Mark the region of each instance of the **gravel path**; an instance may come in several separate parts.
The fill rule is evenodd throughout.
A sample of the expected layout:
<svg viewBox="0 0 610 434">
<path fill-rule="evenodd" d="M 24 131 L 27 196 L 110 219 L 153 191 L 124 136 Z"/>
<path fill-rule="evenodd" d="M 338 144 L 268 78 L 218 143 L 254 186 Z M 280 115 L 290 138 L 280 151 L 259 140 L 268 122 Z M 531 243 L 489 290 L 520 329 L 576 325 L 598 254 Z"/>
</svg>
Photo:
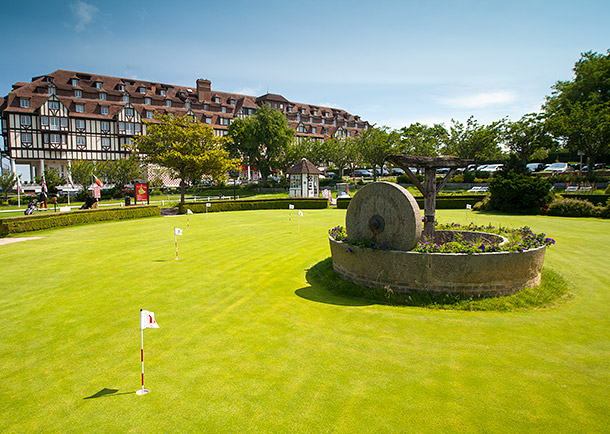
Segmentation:
<svg viewBox="0 0 610 434">
<path fill-rule="evenodd" d="M 42 239 L 44 237 L 18 237 L 16 238 L 0 238 L 0 245 L 3 245 L 18 242 L 32 240 L 38 239 Z"/>
</svg>

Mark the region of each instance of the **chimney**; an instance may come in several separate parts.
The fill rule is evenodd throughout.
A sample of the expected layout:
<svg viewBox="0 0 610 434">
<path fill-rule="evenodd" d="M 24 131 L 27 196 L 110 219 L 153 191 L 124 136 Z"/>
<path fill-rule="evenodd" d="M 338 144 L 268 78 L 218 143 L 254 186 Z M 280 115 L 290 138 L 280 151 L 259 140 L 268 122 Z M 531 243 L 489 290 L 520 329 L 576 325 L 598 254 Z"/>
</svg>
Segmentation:
<svg viewBox="0 0 610 434">
<path fill-rule="evenodd" d="M 204 100 L 204 96 L 206 92 L 211 92 L 211 81 L 206 79 L 197 79 L 196 83 L 197 85 L 197 96 L 199 101 L 203 101 Z"/>
</svg>

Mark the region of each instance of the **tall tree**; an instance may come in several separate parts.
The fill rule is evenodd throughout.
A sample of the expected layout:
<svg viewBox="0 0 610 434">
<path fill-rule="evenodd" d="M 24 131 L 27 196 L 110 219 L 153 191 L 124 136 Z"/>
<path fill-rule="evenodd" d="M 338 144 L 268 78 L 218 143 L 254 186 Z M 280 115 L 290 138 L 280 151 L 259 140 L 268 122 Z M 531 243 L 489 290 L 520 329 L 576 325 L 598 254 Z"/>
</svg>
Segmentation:
<svg viewBox="0 0 610 434">
<path fill-rule="evenodd" d="M 282 167 L 288 147 L 294 137 L 294 131 L 289 128 L 285 117 L 282 113 L 263 104 L 257 110 L 255 114 L 246 118 L 236 118 L 229 127 L 229 136 L 232 140 L 227 144 L 232 157 L 241 158 L 244 163 L 254 166 L 261 174 L 263 182 L 266 182 L 269 175 Z"/>
<path fill-rule="evenodd" d="M 404 127 L 400 130 L 401 138 L 401 152 L 407 154 L 419 156 L 427 156 L 432 157 L 440 155 L 440 150 L 447 141 L 449 134 L 443 124 L 434 124 L 432 127 L 418 123 L 414 123 L 408 127 Z"/>
<path fill-rule="evenodd" d="M 591 173 L 595 161 L 601 156 L 610 152 L 610 50 L 604 55 L 589 51 L 581 55 L 574 68 L 574 78 L 570 81 L 558 81 L 553 87 L 553 91 L 546 101 L 544 108 L 546 114 L 547 124 L 550 131 L 570 149 L 582 151 L 587 157 L 588 169 Z"/>
<path fill-rule="evenodd" d="M 452 124 L 450 128 L 446 146 L 444 148 L 444 153 L 450 155 L 456 156 L 463 159 L 473 159 L 477 164 L 485 160 L 489 160 L 499 158 L 502 154 L 499 144 L 502 121 L 495 122 L 489 125 L 480 125 L 472 115 L 465 124 L 452 119 Z"/>
<path fill-rule="evenodd" d="M 374 179 L 376 182 L 377 176 L 377 168 L 381 169 L 385 162 L 386 157 L 398 151 L 399 135 L 396 131 L 392 131 L 387 127 L 378 128 L 374 127 L 365 131 L 355 138 L 355 142 L 357 151 L 360 155 L 362 161 L 366 164 L 372 166 Z"/>
<path fill-rule="evenodd" d="M 546 129 L 543 117 L 539 114 L 533 113 L 524 115 L 520 120 L 513 122 L 504 122 L 502 130 L 502 135 L 504 143 L 511 152 L 518 157 L 521 162 L 525 164 L 532 158 L 541 151 L 546 151 L 545 154 L 556 144 Z"/>
<path fill-rule="evenodd" d="M 139 160 L 134 155 L 133 157 L 116 160 L 109 160 L 100 164 L 99 173 L 105 178 L 108 183 L 115 184 L 115 189 L 122 189 L 126 183 L 127 184 L 136 179 L 145 177 L 144 171 Z"/>
<path fill-rule="evenodd" d="M 339 177 L 342 178 L 345 169 L 356 164 L 358 157 L 354 140 L 345 137 L 333 136 L 332 138 L 328 139 L 324 143 L 325 153 L 328 157 L 328 161 L 332 163 L 339 171 Z"/>
<path fill-rule="evenodd" d="M 317 166 L 323 165 L 328 160 L 326 153 L 324 142 L 311 138 L 303 138 L 300 140 L 294 140 L 289 144 L 285 153 L 285 162 L 283 169 L 288 169 L 303 158 L 305 158 Z"/>
<path fill-rule="evenodd" d="M 81 189 L 85 189 L 89 185 L 91 184 L 92 176 L 96 169 L 96 163 L 91 161 L 85 160 L 76 160 L 71 162 L 71 172 L 72 180 L 75 185 L 79 185 Z"/>
<path fill-rule="evenodd" d="M 204 175 L 209 175 L 216 179 L 225 179 L 228 171 L 236 167 L 236 161 L 230 158 L 229 153 L 224 147 L 227 142 L 225 138 L 214 136 L 213 128 L 187 116 L 177 117 L 170 115 L 155 115 L 156 123 L 146 122 L 148 134 L 139 136 L 134 139 L 133 150 L 139 154 L 144 162 L 166 167 L 180 179 L 181 195 L 181 204 L 184 204 L 185 189 L 187 185 L 199 182 Z"/>
</svg>

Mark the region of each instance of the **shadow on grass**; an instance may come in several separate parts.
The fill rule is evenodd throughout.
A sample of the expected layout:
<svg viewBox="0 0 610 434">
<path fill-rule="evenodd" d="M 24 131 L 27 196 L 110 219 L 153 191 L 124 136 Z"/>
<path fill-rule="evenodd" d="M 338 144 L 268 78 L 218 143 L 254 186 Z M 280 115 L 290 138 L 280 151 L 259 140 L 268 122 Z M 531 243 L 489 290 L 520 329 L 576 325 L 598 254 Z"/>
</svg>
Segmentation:
<svg viewBox="0 0 610 434">
<path fill-rule="evenodd" d="M 332 258 L 328 257 L 307 270 L 306 277 L 307 281 L 311 286 L 307 288 L 302 288 L 294 292 L 300 297 L 319 302 L 348 306 L 362 306 L 375 304 L 396 305 L 419 307 L 434 309 L 477 311 L 508 311 L 553 308 L 573 297 L 568 282 L 553 270 L 543 269 L 541 284 L 534 288 L 526 288 L 513 295 L 493 297 L 481 297 L 456 294 L 436 294 L 428 292 L 397 293 L 388 288 L 369 288 L 355 284 L 341 278 L 332 268 Z"/>
<path fill-rule="evenodd" d="M 83 398 L 84 399 L 92 399 L 106 397 L 112 397 L 122 395 L 133 394 L 137 393 L 135 391 L 131 392 L 128 392 L 116 393 L 120 390 L 116 389 L 112 389 L 104 388 L 103 389 L 99 391 L 93 395 Z"/>
</svg>

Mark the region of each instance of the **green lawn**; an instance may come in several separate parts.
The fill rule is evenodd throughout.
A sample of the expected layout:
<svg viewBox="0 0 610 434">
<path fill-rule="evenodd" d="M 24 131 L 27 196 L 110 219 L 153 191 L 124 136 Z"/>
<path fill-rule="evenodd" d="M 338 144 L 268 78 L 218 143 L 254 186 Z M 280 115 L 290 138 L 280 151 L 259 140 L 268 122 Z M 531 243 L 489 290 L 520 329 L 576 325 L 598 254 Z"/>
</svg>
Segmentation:
<svg viewBox="0 0 610 434">
<path fill-rule="evenodd" d="M 558 240 L 547 253 L 546 265 L 573 283 L 574 299 L 554 309 L 507 313 L 448 311 L 380 305 L 334 295 L 307 282 L 305 271 L 329 256 L 327 229 L 344 222 L 345 210 L 305 210 L 298 231 L 295 211 L 290 222 L 288 211 L 254 211 L 192 215 L 188 230 L 185 216 L 104 223 L 32 233 L 46 238 L 0 246 L 0 433 L 127 433 L 242 432 L 330 433 L 429 433 L 476 432 L 589 433 L 610 431 L 610 281 L 608 275 L 609 220 L 474 214 L 452 210 L 438 210 L 438 220 L 529 226 Z M 140 307 L 155 312 L 160 329 L 145 329 L 146 384 L 152 392 L 145 396 L 134 395 L 140 384 L 140 337 L 138 321 Z M 179 240 L 179 262 L 174 260 L 173 226 L 185 229 Z"/>
</svg>

